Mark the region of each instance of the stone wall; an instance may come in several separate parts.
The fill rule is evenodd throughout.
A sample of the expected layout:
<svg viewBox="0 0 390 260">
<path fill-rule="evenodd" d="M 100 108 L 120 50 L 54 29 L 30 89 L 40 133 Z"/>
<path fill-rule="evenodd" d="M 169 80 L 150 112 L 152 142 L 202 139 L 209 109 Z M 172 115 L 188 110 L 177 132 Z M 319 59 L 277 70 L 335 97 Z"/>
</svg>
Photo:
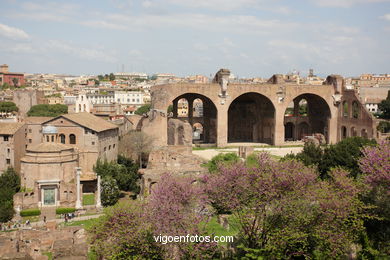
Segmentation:
<svg viewBox="0 0 390 260">
<path fill-rule="evenodd" d="M 56 230 L 40 229 L 22 230 L 10 232 L 4 232 L 0 233 L 0 259 L 47 259 L 47 257 L 42 256 L 42 253 L 47 252 L 52 252 L 53 259 L 87 259 L 88 246 L 86 238 L 86 234 L 85 230 L 79 227 L 67 227 Z"/>
<path fill-rule="evenodd" d="M 149 160 L 148 165 L 146 169 L 141 169 L 140 172 L 142 175 L 142 189 L 141 194 L 145 195 L 150 193 L 153 185 L 159 181 L 162 174 L 167 173 L 175 174 L 180 175 L 191 175 L 196 176 L 207 172 L 207 168 L 201 166 L 201 164 L 205 162 L 204 160 L 197 156 L 192 154 L 192 146 L 176 146 L 170 146 L 158 148 L 152 151 L 149 156 Z"/>
</svg>

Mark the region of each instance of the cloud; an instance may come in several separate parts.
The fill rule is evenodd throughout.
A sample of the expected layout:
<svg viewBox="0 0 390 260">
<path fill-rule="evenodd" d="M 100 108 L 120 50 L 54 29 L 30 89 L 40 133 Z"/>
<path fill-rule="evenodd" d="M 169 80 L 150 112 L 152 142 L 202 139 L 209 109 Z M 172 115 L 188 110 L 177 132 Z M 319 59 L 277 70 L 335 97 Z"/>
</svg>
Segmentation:
<svg viewBox="0 0 390 260">
<path fill-rule="evenodd" d="M 114 23 L 102 20 L 91 20 L 87 21 L 84 21 L 80 22 L 80 24 L 85 26 L 97 28 L 101 28 L 115 30 L 126 30 L 127 28 L 126 26 L 116 23 Z"/>
<path fill-rule="evenodd" d="M 50 40 L 47 44 L 48 48 L 57 52 L 62 52 L 80 58 L 87 60 L 94 61 L 100 61 L 104 62 L 115 63 L 117 59 L 112 51 L 106 50 L 101 47 L 95 48 L 97 47 L 82 47 L 67 43 L 63 41 L 54 40 Z"/>
<path fill-rule="evenodd" d="M 259 34 L 275 31 L 288 30 L 298 26 L 299 24 L 295 22 L 286 22 L 276 19 L 261 19 L 255 16 L 249 15 L 233 15 L 223 16 L 194 13 L 181 13 L 166 15 L 145 14 L 136 16 L 132 15 L 126 15 L 113 13 L 111 14 L 106 14 L 104 20 L 103 19 L 98 22 L 81 22 L 82 25 L 94 27 L 99 27 L 99 24 L 106 25 L 100 27 L 108 27 L 111 29 L 123 30 L 125 28 L 130 31 L 144 31 L 145 29 L 168 28 L 185 28 L 206 31 L 219 32 L 223 31 L 227 32 Z"/>
<path fill-rule="evenodd" d="M 193 46 L 194 49 L 198 51 L 205 51 L 209 49 L 209 46 L 207 44 L 201 43 L 194 43 Z"/>
<path fill-rule="evenodd" d="M 189 8 L 210 9 L 214 10 L 229 11 L 250 7 L 254 8 L 252 7 L 258 6 L 261 1 L 257 0 L 236 0 L 232 1 L 220 0 L 168 0 L 169 3 Z"/>
<path fill-rule="evenodd" d="M 20 29 L 3 24 L 0 24 L 0 35 L 7 38 L 14 40 L 25 40 L 30 38 L 30 37 L 26 32 L 21 29 Z"/>
<path fill-rule="evenodd" d="M 341 7 L 346 8 L 359 4 L 366 4 L 381 3 L 390 2 L 390 0 L 309 0 L 312 2 L 317 5 L 324 7 Z"/>
<path fill-rule="evenodd" d="M 390 21 L 390 13 L 386 14 L 382 16 L 380 17 L 385 20 Z"/>
</svg>

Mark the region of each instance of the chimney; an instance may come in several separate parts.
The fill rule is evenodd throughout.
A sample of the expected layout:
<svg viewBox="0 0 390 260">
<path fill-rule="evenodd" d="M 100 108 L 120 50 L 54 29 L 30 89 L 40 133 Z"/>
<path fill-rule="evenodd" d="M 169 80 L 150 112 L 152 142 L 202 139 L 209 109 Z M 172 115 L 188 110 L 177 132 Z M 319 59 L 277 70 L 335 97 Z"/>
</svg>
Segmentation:
<svg viewBox="0 0 390 260">
<path fill-rule="evenodd" d="M 3 73 L 8 73 L 9 72 L 8 69 L 8 65 L 6 64 L 4 64 L 0 66 L 0 72 Z"/>
</svg>

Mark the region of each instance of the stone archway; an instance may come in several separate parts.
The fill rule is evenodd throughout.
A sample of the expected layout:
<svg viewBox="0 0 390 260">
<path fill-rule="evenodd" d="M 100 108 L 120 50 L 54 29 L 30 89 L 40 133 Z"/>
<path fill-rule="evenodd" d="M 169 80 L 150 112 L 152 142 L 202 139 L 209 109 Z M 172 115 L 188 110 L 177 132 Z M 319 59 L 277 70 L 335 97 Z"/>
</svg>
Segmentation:
<svg viewBox="0 0 390 260">
<path fill-rule="evenodd" d="M 172 118 L 178 119 L 182 121 L 187 122 L 192 126 L 199 124 L 202 126 L 202 138 L 197 140 L 192 141 L 198 143 L 215 144 L 217 141 L 217 109 L 213 101 L 207 97 L 203 95 L 195 93 L 185 93 L 175 98 L 172 102 Z M 178 101 L 186 100 L 188 114 L 180 113 L 181 109 Z M 170 134 L 168 131 L 168 137 Z"/>
<path fill-rule="evenodd" d="M 257 93 L 251 92 L 240 95 L 230 105 L 228 111 L 228 142 L 249 142 L 273 144 L 275 119 L 275 109 L 271 101 L 267 97 Z"/>
<path fill-rule="evenodd" d="M 324 135 L 326 140 L 329 140 L 329 121 L 331 117 L 331 113 L 330 108 L 327 102 L 321 97 L 315 94 L 307 93 L 298 96 L 293 99 L 287 107 L 284 116 L 284 124 L 286 127 L 288 123 L 292 123 L 295 126 L 293 136 L 293 140 L 301 140 L 305 136 L 311 135 L 316 133 L 320 133 Z M 289 141 L 290 140 L 289 136 L 286 136 L 287 132 L 285 130 L 285 140 Z"/>
</svg>

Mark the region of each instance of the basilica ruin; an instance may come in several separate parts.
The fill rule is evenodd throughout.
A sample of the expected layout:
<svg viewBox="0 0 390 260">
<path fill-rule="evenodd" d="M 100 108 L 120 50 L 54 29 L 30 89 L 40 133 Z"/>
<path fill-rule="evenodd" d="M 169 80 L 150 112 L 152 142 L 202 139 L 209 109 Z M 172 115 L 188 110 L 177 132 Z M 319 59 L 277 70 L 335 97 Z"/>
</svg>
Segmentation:
<svg viewBox="0 0 390 260">
<path fill-rule="evenodd" d="M 323 85 L 298 84 L 293 82 L 286 82 L 282 75 L 274 75 L 266 83 L 256 84 L 247 84 L 229 83 L 228 78 L 231 72 L 226 69 L 220 69 L 211 84 L 197 84 L 181 83 L 155 86 L 152 91 L 152 108 L 148 116 L 142 120 L 142 130 L 155 137 L 156 146 L 181 145 L 189 142 L 183 138 L 185 126 L 181 125 L 177 122 L 173 124 L 170 120 L 180 120 L 190 125 L 192 129 L 192 142 L 201 145 L 206 145 L 222 147 L 244 143 L 250 145 L 265 144 L 281 146 L 314 134 L 324 134 L 327 143 L 335 143 L 347 137 L 354 136 L 360 136 L 374 138 L 376 134 L 375 120 L 362 104 L 354 90 L 346 88 L 344 80 L 340 75 L 329 75 Z"/>
<path fill-rule="evenodd" d="M 368 138 L 376 138 L 376 121 L 363 105 L 354 90 L 346 88 L 344 79 L 338 75 L 329 75 L 322 85 L 297 84 L 296 82 L 287 82 L 282 75 L 274 75 L 266 83 L 256 84 L 241 84 L 229 82 L 230 70 L 222 69 L 217 72 L 212 83 L 206 84 L 198 84 L 180 83 L 155 86 L 152 90 L 152 100 L 151 111 L 140 120 L 138 128 L 154 138 L 154 148 L 149 157 L 150 163 L 146 169 L 142 169 L 144 193 L 149 193 L 153 184 L 157 182 L 162 172 L 172 172 L 184 174 L 200 174 L 207 170 L 199 166 L 200 161 L 191 152 L 192 145 L 213 147 L 271 145 L 279 146 L 288 145 L 295 141 L 303 140 L 309 137 L 315 138 L 321 135 L 321 143 L 336 143 L 345 138 L 353 136 L 360 136 Z"/>
</svg>

